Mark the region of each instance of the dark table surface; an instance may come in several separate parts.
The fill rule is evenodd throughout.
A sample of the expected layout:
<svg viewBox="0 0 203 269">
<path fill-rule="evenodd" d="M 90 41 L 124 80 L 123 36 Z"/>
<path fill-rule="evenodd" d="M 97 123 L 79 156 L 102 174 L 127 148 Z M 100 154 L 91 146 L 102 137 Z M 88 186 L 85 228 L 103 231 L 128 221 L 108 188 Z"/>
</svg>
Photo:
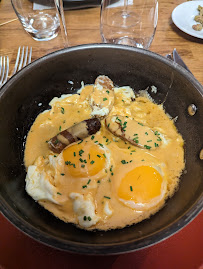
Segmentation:
<svg viewBox="0 0 203 269">
<path fill-rule="evenodd" d="M 46 246 L 32 239 L 17 229 L 0 214 L 0 269 L 68 269 L 93 269 L 91 268 L 100 269 L 152 269 L 203 269 L 203 212 L 201 212 L 193 221 L 177 233 L 169 238 L 151 247 L 139 251 L 126 254 L 111 256 L 107 256 L 103 257 L 99 256 L 87 256 L 72 254 Z"/>
</svg>

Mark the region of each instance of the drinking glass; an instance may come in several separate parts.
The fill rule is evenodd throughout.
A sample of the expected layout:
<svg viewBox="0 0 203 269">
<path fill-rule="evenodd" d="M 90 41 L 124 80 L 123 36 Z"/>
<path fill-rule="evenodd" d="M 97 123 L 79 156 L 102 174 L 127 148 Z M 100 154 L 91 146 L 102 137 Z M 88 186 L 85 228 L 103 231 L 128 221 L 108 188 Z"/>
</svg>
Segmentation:
<svg viewBox="0 0 203 269">
<path fill-rule="evenodd" d="M 111 43 L 127 45 L 134 46 L 140 48 L 148 49 L 149 48 L 154 37 L 158 19 L 158 0 L 122 0 L 118 1 L 112 0 L 102 0 L 101 7 L 100 29 L 101 33 L 102 41 L 106 43 Z"/>
<path fill-rule="evenodd" d="M 35 40 L 40 41 L 47 41 L 55 38 L 58 34 L 60 27 L 60 23 L 54 0 L 11 0 L 12 5 L 15 12 L 20 21 L 24 28 Z"/>
</svg>

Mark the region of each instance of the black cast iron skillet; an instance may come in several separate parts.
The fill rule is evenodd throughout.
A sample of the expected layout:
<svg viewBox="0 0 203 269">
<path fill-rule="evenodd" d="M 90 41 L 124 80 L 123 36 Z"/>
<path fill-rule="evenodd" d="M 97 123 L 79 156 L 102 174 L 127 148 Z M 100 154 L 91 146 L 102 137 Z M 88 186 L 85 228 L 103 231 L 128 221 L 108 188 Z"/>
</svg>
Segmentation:
<svg viewBox="0 0 203 269">
<path fill-rule="evenodd" d="M 132 47 L 101 44 L 95 45 L 85 45 L 62 50 L 46 56 L 34 62 L 12 77 L 0 92 L 0 208 L 2 212 L 14 225 L 27 234 L 37 240 L 54 247 L 72 252 L 84 254 L 111 254 L 122 253 L 140 249 L 154 244 L 170 236 L 185 226 L 201 211 L 203 203 L 203 161 L 198 157 L 202 146 L 203 124 L 203 88 L 192 75 L 179 66 L 161 56 L 145 50 L 137 49 Z M 178 116 L 176 124 L 185 141 L 185 150 L 186 168 L 181 178 L 180 188 L 161 211 L 147 220 L 135 225 L 120 230 L 88 232 L 77 228 L 73 225 L 64 223 L 40 206 L 30 197 L 25 193 L 25 169 L 23 163 L 23 155 L 25 138 L 34 120 L 39 113 L 48 108 L 49 101 L 55 96 L 60 96 L 61 94 L 73 92 L 72 85 L 74 89 L 80 88 L 81 80 L 85 83 L 93 83 L 96 77 L 101 74 L 108 75 L 117 86 L 128 85 L 137 91 L 154 84 L 158 89 L 158 94 L 151 94 L 157 103 L 162 103 L 165 99 L 164 106 L 167 112 L 173 117 Z M 198 108 L 195 116 L 189 116 L 187 109 L 190 104 L 195 104 Z M 71 79 L 74 85 L 68 83 Z"/>
</svg>

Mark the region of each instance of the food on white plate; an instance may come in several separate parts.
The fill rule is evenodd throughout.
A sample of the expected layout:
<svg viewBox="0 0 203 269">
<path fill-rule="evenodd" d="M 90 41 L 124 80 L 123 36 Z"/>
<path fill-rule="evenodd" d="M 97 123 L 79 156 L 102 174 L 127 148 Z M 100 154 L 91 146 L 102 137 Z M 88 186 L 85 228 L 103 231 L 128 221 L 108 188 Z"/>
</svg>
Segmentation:
<svg viewBox="0 0 203 269">
<path fill-rule="evenodd" d="M 200 22 L 199 23 L 192 26 L 193 29 L 197 31 L 201 31 L 203 28 L 203 7 L 199 5 L 198 7 L 199 15 L 196 15 L 194 19 L 196 22 Z"/>
<path fill-rule="evenodd" d="M 135 96 L 133 89 L 128 86 L 114 87 L 109 78 L 106 78 L 109 83 L 108 87 L 102 84 L 99 100 L 103 100 L 102 95 L 110 94 L 110 88 L 113 95 L 113 100 L 108 108 L 108 114 L 94 114 L 96 103 L 92 103 L 92 94 L 95 89 L 95 85 L 83 85 L 77 94 L 64 95 L 59 98 L 55 97 L 50 103 L 51 108 L 38 115 L 28 134 L 25 147 L 24 162 L 27 170 L 26 181 L 26 190 L 29 195 L 42 206 L 63 221 L 74 224 L 83 229 L 90 230 L 106 230 L 120 228 L 137 223 L 148 218 L 160 210 L 165 204 L 167 199 L 171 197 L 178 188 L 180 177 L 185 166 L 183 145 L 184 141 L 174 125 L 174 121 L 164 110 L 163 105 L 157 105 L 146 91 L 141 91 Z M 94 129 L 95 133 L 90 135 L 86 133 L 83 139 L 74 141 L 58 151 L 54 153 L 48 142 L 62 132 L 78 125 L 83 129 L 85 120 L 94 120 L 95 116 L 101 125 L 99 129 Z M 98 109 L 103 109 L 103 103 L 99 101 Z M 101 86 L 101 75 L 98 80 Z M 70 133 L 76 134 L 73 128 Z"/>
</svg>

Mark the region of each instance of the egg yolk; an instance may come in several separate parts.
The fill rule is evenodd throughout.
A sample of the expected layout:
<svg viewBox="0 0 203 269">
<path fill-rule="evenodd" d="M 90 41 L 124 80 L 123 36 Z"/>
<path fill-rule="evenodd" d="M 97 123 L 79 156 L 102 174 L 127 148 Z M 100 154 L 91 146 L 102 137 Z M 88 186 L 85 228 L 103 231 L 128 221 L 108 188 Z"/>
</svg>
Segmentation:
<svg viewBox="0 0 203 269">
<path fill-rule="evenodd" d="M 83 143 L 75 144 L 67 148 L 63 151 L 63 156 L 65 163 L 65 164 L 71 175 L 71 176 L 76 177 L 82 177 L 80 178 L 86 177 L 93 176 L 97 174 L 105 168 L 106 161 L 106 157 L 105 153 L 98 145 L 89 143 L 87 141 L 86 145 L 83 141 Z"/>
<path fill-rule="evenodd" d="M 137 167 L 126 174 L 124 178 L 122 180 L 118 190 L 118 195 L 121 199 L 134 201 L 136 203 L 146 203 L 153 199 L 161 194 L 161 190 L 163 179 L 159 172 L 154 168 L 150 166 L 139 166 L 141 167 Z"/>
</svg>

